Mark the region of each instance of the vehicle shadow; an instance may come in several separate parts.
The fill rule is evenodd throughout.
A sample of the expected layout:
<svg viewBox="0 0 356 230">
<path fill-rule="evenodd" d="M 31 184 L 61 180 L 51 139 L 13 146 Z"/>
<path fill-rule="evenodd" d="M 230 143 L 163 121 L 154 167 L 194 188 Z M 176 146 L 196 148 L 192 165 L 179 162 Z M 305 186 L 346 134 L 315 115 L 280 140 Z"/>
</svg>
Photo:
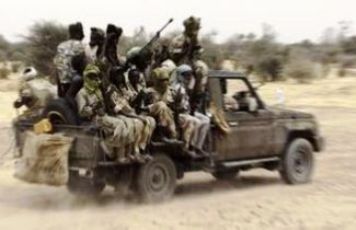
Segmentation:
<svg viewBox="0 0 356 230">
<path fill-rule="evenodd" d="M 186 182 L 178 185 L 176 189 L 176 193 L 175 193 L 177 197 L 184 197 L 194 195 L 204 195 L 213 194 L 219 192 L 234 191 L 238 192 L 239 191 L 244 190 L 266 186 L 280 184 L 282 183 L 279 177 L 273 176 L 255 176 L 250 175 L 248 176 L 240 176 L 235 179 L 229 180 L 214 180 L 216 179 L 196 181 Z"/>
<path fill-rule="evenodd" d="M 77 210 L 115 206 L 125 206 L 125 209 L 130 208 L 137 208 L 141 204 L 137 198 L 132 193 L 125 196 L 124 197 L 117 194 L 108 187 L 99 197 L 81 197 L 70 194 L 64 187 L 60 188 L 50 188 L 43 186 L 31 186 L 11 194 L 12 193 L 5 192 L 12 195 L 1 196 L 0 201 L 0 206 L 17 207 L 33 210 Z M 212 196 L 219 192 L 230 192 L 234 191 L 238 192 L 242 190 L 258 188 L 259 187 L 274 185 L 282 183 L 278 177 L 272 176 L 259 176 L 250 175 L 246 176 L 240 176 L 235 179 L 227 181 L 220 181 L 207 177 L 198 177 L 191 180 L 182 180 L 177 186 L 174 199 L 178 200 L 182 198 L 199 195 L 200 198 L 204 198 L 204 196 Z M 8 190 L 13 190 L 13 188 L 8 188 Z"/>
</svg>

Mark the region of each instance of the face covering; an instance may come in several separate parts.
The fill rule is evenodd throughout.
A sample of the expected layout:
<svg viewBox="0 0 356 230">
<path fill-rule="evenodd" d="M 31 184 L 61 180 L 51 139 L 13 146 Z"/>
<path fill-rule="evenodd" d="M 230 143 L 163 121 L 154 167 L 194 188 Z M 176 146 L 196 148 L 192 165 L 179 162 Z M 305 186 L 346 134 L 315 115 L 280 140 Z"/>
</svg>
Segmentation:
<svg viewBox="0 0 356 230">
<path fill-rule="evenodd" d="M 88 65 L 85 70 L 83 79 L 84 81 L 84 87 L 86 91 L 90 94 L 95 94 L 98 98 L 99 100 L 103 100 L 100 88 L 101 81 L 100 80 L 100 71 L 98 67 L 94 65 Z"/>
</svg>

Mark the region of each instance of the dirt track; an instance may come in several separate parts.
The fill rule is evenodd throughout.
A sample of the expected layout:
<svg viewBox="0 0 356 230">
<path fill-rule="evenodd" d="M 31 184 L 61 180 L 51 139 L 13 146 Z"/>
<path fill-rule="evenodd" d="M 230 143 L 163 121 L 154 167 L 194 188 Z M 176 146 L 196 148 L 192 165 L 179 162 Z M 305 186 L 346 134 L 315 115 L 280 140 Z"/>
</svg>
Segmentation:
<svg viewBox="0 0 356 230">
<path fill-rule="evenodd" d="M 317 156 L 317 164 L 313 182 L 309 184 L 300 186 L 288 186 L 282 183 L 277 173 L 260 170 L 254 170 L 241 173 L 240 177 L 231 182 L 217 182 L 210 175 L 202 173 L 189 174 L 179 182 L 175 197 L 170 201 L 155 205 L 141 205 L 134 202 L 124 201 L 114 196 L 109 189 L 104 192 L 103 196 L 96 200 L 79 199 L 69 194 L 65 188 L 55 188 L 44 186 L 30 185 L 17 180 L 12 177 L 12 160 L 6 160 L 0 167 L 0 229 L 70 229 L 224 229 L 356 229 L 356 144 L 355 140 L 356 132 L 356 104 L 349 99 L 350 106 L 345 106 L 335 103 L 331 106 L 321 106 L 317 107 L 318 103 L 307 103 L 315 107 L 299 105 L 296 109 L 314 113 L 320 121 L 322 134 L 327 138 L 327 150 Z M 1 128 L 10 124 L 1 122 L 0 127 L 0 155 L 7 148 L 10 141 L 7 130 Z M 324 93 L 317 99 L 323 102 L 326 96 L 331 97 L 322 90 L 317 90 Z M 343 93 L 334 98 L 344 98 L 344 91 L 332 91 Z M 339 88 L 352 85 L 345 81 Z M 297 95 L 288 98 L 304 98 Z"/>
</svg>

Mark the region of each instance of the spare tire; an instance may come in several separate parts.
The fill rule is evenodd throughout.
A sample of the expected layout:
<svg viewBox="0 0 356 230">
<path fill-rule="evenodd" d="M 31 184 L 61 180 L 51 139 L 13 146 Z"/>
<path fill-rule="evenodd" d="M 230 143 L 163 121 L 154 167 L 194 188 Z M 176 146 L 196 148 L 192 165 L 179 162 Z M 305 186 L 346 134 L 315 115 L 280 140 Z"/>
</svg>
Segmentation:
<svg viewBox="0 0 356 230">
<path fill-rule="evenodd" d="M 43 112 L 43 116 L 44 118 L 48 118 L 51 122 L 53 124 L 59 124 L 74 125 L 78 125 L 79 121 L 78 117 L 76 113 L 67 102 L 66 100 L 62 98 L 58 98 L 49 102 L 47 106 L 45 108 Z"/>
</svg>

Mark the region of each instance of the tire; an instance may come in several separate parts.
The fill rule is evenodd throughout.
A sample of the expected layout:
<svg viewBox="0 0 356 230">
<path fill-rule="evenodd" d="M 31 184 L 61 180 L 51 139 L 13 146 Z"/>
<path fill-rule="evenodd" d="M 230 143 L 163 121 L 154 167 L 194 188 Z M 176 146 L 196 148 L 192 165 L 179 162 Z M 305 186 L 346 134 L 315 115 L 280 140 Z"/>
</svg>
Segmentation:
<svg viewBox="0 0 356 230">
<path fill-rule="evenodd" d="M 169 199 L 173 195 L 176 186 L 177 172 L 175 165 L 169 156 L 159 154 L 154 156 L 152 160 L 143 165 L 139 168 L 136 180 L 137 184 L 137 191 L 140 198 L 143 202 L 160 202 Z"/>
<path fill-rule="evenodd" d="M 235 170 L 231 171 L 216 171 L 212 173 L 212 176 L 217 180 L 226 180 L 224 181 L 232 180 L 236 178 L 238 176 L 239 172 L 238 170 Z"/>
<path fill-rule="evenodd" d="M 308 140 L 301 138 L 299 138 L 292 141 L 288 146 L 285 153 L 282 159 L 281 165 L 280 174 L 283 180 L 288 184 L 301 184 L 308 183 L 311 179 L 313 173 L 314 165 L 314 161 L 313 150 L 312 146 Z"/>
<path fill-rule="evenodd" d="M 74 171 L 73 170 L 70 174 L 69 180 L 67 184 L 67 188 L 69 192 L 77 196 L 95 197 L 100 195 L 102 191 L 103 191 L 105 187 L 105 183 L 91 179 L 82 177 L 79 176 L 78 172 Z"/>
<path fill-rule="evenodd" d="M 66 101 L 65 99 L 61 98 L 50 101 L 46 107 L 43 112 L 43 117 L 44 117 L 48 118 L 51 122 L 53 124 L 59 124 L 74 125 L 78 125 L 78 121 L 76 113 L 73 110 Z"/>
</svg>

